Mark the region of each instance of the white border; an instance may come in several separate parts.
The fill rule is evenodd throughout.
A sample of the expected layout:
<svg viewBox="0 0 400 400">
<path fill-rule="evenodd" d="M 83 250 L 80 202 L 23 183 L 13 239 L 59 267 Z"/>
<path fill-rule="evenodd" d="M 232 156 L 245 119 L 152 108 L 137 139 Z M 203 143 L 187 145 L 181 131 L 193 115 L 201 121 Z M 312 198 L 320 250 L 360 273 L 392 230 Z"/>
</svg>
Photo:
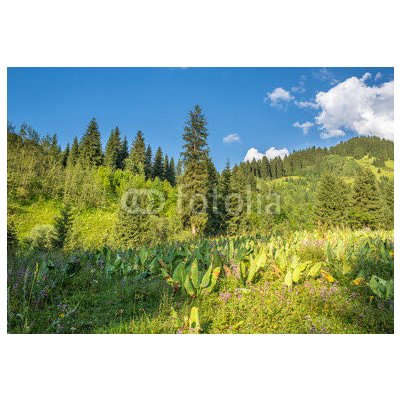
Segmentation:
<svg viewBox="0 0 400 400">
<path fill-rule="evenodd" d="M 6 66 L 356 66 L 395 66 L 397 76 L 399 24 L 394 2 L 389 0 L 356 2 L 346 0 L 324 1 L 305 0 L 301 1 L 192 1 L 78 1 L 2 1 L 0 8 L 1 122 L 1 214 L 1 340 L 0 357 L 3 370 L 2 398 L 11 399 L 95 398 L 104 399 L 125 397 L 164 398 L 299 398 L 317 399 L 360 398 L 366 399 L 387 398 L 396 392 L 399 354 L 396 335 L 313 335 L 183 336 L 45 335 L 27 336 L 6 334 L 6 255 L 5 223 L 6 215 Z M 398 82 L 395 78 L 396 93 L 400 93 Z M 396 161 L 394 174 L 398 177 L 398 165 Z M 396 186 L 396 206 L 400 200 Z M 396 307 L 396 333 L 399 319 Z"/>
</svg>

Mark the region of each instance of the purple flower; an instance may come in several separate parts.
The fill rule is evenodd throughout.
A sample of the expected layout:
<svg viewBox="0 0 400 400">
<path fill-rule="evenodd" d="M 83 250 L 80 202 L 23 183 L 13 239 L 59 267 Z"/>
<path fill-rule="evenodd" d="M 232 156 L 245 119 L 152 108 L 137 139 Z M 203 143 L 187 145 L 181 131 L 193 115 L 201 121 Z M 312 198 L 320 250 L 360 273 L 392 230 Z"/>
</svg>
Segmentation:
<svg viewBox="0 0 400 400">
<path fill-rule="evenodd" d="M 227 292 L 222 292 L 221 294 L 220 292 L 219 298 L 226 303 L 230 298 L 231 297 L 231 293 Z"/>
</svg>

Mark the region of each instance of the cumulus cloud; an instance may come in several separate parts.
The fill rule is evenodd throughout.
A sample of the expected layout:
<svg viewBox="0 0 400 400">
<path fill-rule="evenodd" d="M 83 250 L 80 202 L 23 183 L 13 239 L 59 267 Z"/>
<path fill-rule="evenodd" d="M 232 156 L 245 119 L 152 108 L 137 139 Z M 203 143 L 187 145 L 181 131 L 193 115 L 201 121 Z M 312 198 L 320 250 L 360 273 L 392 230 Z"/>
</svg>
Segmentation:
<svg viewBox="0 0 400 400">
<path fill-rule="evenodd" d="M 394 81 L 387 82 L 379 86 L 368 86 L 365 82 L 367 78 L 365 73 L 362 78 L 352 77 L 338 84 L 326 92 L 319 92 L 316 96 L 315 102 L 321 110 L 315 119 L 316 124 L 320 126 L 322 138 L 327 138 L 344 135 L 343 129 L 348 129 L 360 135 L 376 136 L 393 140 L 394 136 Z"/>
<path fill-rule="evenodd" d="M 245 157 L 244 158 L 244 162 L 249 161 L 251 162 L 253 159 L 258 160 L 262 159 L 263 157 L 267 157 L 268 159 L 272 159 L 278 157 L 282 158 L 282 160 L 285 156 L 289 155 L 289 152 L 287 148 L 277 149 L 274 147 L 269 148 L 265 153 L 259 152 L 258 149 L 257 149 L 253 147 L 248 150 Z"/>
<path fill-rule="evenodd" d="M 298 122 L 296 122 L 292 125 L 295 127 L 302 129 L 304 135 L 307 135 L 309 131 L 310 128 L 314 126 L 314 123 L 307 121 L 303 123 L 302 124 Z"/>
<path fill-rule="evenodd" d="M 233 133 L 231 134 L 229 134 L 223 137 L 223 143 L 227 143 L 227 144 L 236 142 L 240 142 L 241 139 L 240 138 L 239 134 Z"/>
<path fill-rule="evenodd" d="M 318 109 L 319 107 L 319 105 L 313 102 L 307 101 L 295 101 L 294 104 L 300 108 L 307 108 Z"/>
<path fill-rule="evenodd" d="M 382 78 L 383 75 L 379 72 L 377 73 L 376 74 L 374 78 L 375 82 L 376 81 Z"/>
<path fill-rule="evenodd" d="M 286 103 L 291 101 L 295 98 L 290 94 L 290 92 L 280 87 L 278 87 L 271 92 L 267 93 L 267 97 L 263 100 L 267 101 L 269 98 L 271 106 L 280 106 L 284 103 Z"/>
</svg>

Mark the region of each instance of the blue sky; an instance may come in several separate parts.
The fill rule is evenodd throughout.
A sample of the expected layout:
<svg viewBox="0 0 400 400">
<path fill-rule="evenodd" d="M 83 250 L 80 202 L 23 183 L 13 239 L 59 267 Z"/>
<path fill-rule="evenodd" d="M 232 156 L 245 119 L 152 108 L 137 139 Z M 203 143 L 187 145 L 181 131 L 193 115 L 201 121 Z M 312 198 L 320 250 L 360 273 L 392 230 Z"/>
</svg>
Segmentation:
<svg viewBox="0 0 400 400">
<path fill-rule="evenodd" d="M 261 153 L 272 147 L 290 151 L 311 146 L 330 146 L 342 140 L 362 134 L 370 134 L 383 137 L 393 137 L 391 110 L 393 106 L 393 68 L 132 68 L 8 68 L 8 120 L 18 128 L 23 121 L 30 123 L 40 134 L 57 133 L 62 146 L 83 134 L 90 119 L 94 116 L 98 121 L 104 146 L 112 128 L 118 126 L 131 142 L 138 129 L 144 132 L 145 139 L 154 149 L 159 145 L 171 156 L 178 157 L 182 144 L 182 133 L 187 113 L 196 103 L 201 106 L 208 120 L 209 143 L 213 159 L 218 169 L 223 167 L 228 157 L 233 164 L 242 161 L 251 147 Z M 317 102 L 315 97 L 318 92 L 326 93 Z M 358 117 L 352 110 L 365 110 Z M 384 100 L 375 105 L 377 98 Z"/>
</svg>

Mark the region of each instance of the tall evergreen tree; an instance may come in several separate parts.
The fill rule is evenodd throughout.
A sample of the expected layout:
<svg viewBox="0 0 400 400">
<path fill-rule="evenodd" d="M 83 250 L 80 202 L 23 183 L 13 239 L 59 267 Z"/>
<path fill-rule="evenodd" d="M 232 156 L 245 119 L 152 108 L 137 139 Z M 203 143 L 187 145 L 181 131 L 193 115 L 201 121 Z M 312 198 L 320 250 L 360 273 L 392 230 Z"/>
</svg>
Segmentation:
<svg viewBox="0 0 400 400">
<path fill-rule="evenodd" d="M 184 164 L 184 172 L 180 179 L 183 194 L 182 201 L 182 221 L 185 227 L 189 225 L 193 234 L 200 233 L 204 230 L 207 222 L 207 206 L 206 201 L 209 188 L 208 181 L 209 177 L 208 175 L 209 151 L 207 141 L 208 134 L 206 117 L 202 114 L 200 106 L 196 105 L 193 111 L 190 111 L 184 130 L 183 138 L 184 142 L 182 156 Z"/>
<path fill-rule="evenodd" d="M 208 177 L 207 186 L 207 221 L 205 229 L 205 232 L 210 235 L 215 235 L 219 230 L 221 221 L 220 220 L 220 215 L 218 211 L 218 194 L 217 192 L 219 175 L 213 163 L 211 158 L 209 156 L 207 166 Z"/>
<path fill-rule="evenodd" d="M 176 171 L 174 159 L 175 158 L 171 157 L 168 170 L 168 180 L 171 185 L 172 186 L 176 186 Z"/>
<path fill-rule="evenodd" d="M 79 158 L 79 144 L 77 136 L 75 136 L 73 142 L 68 159 L 67 164 L 70 165 L 75 165 L 77 162 Z"/>
<path fill-rule="evenodd" d="M 267 157 L 265 156 L 264 156 L 261 161 L 261 168 L 260 174 L 261 178 L 267 178 L 271 179 L 271 170 L 270 163 Z"/>
<path fill-rule="evenodd" d="M 87 130 L 82 139 L 79 148 L 79 158 L 85 166 L 98 166 L 102 164 L 102 157 L 103 159 L 102 150 L 100 132 L 99 133 L 98 125 L 95 118 L 93 118 L 88 125 Z"/>
<path fill-rule="evenodd" d="M 146 149 L 144 140 L 143 133 L 139 130 L 132 145 L 129 157 L 127 161 L 127 165 L 128 169 L 137 174 L 143 174 L 144 172 L 146 156 Z"/>
<path fill-rule="evenodd" d="M 70 153 L 70 145 L 68 142 L 62 156 L 62 163 L 63 167 L 66 167 L 68 162 L 68 158 Z"/>
<path fill-rule="evenodd" d="M 154 162 L 152 170 L 152 178 L 154 179 L 157 177 L 161 180 L 165 179 L 164 178 L 163 154 L 161 147 L 158 147 L 158 148 L 155 155 Z"/>
<path fill-rule="evenodd" d="M 163 179 L 168 181 L 169 183 L 170 179 L 169 162 L 168 154 L 164 156 L 163 166 L 163 170 L 164 174 L 163 175 Z"/>
<path fill-rule="evenodd" d="M 127 196 L 122 199 L 115 227 L 115 234 L 116 243 L 122 248 L 134 248 L 148 244 L 150 240 L 150 235 L 149 214 L 142 211 L 146 209 L 147 196 L 135 193 L 125 195 Z"/>
<path fill-rule="evenodd" d="M 108 141 L 106 147 L 104 162 L 105 165 L 113 169 L 117 169 L 120 165 L 121 149 L 121 143 L 120 132 L 117 126 L 114 130 L 112 130 Z"/>
<path fill-rule="evenodd" d="M 145 177 L 146 179 L 150 179 L 152 176 L 152 150 L 150 145 L 148 145 L 146 150 L 145 159 L 144 169 Z"/>
<path fill-rule="evenodd" d="M 368 168 L 362 167 L 355 178 L 351 211 L 352 220 L 354 227 L 359 228 L 367 227 L 374 229 L 378 228 L 384 224 L 383 217 L 383 207 L 382 200 L 376 179 L 374 173 Z"/>
<path fill-rule="evenodd" d="M 315 203 L 315 215 L 318 224 L 324 226 L 341 226 L 346 225 L 349 221 L 349 216 L 348 218 L 350 204 L 349 189 L 343 180 L 339 177 L 331 173 L 326 173 L 321 178 L 318 184 Z"/>
<path fill-rule="evenodd" d="M 128 157 L 129 156 L 128 143 L 126 136 L 125 134 L 123 141 L 122 139 L 119 155 L 118 160 L 118 164 L 117 164 L 119 169 L 123 169 L 125 168 L 125 164 Z"/>
<path fill-rule="evenodd" d="M 72 225 L 72 213 L 71 209 L 69 205 L 64 205 L 60 211 L 60 215 L 54 220 L 55 235 L 53 239 L 53 245 L 57 248 L 63 248 L 68 234 L 70 232 Z"/>
</svg>

